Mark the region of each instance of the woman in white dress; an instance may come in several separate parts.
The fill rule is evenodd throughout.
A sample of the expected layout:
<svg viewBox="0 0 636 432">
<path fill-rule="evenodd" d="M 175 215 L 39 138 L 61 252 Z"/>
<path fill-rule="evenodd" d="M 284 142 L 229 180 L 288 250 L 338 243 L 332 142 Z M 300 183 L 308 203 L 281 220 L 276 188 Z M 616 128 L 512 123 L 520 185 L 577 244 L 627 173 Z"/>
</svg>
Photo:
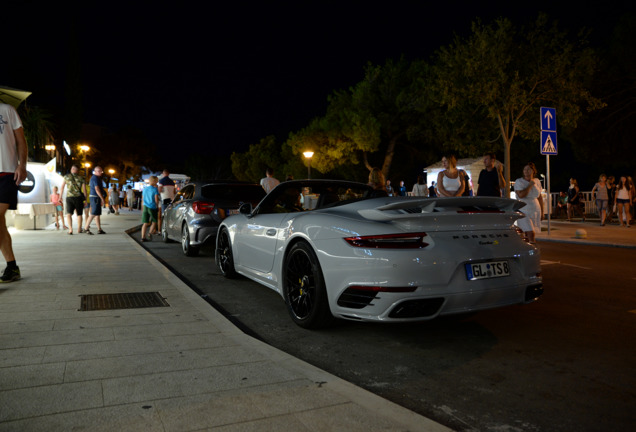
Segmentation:
<svg viewBox="0 0 636 432">
<path fill-rule="evenodd" d="M 535 243 L 535 234 L 541 232 L 541 222 L 543 211 L 543 203 L 541 195 L 542 188 L 540 180 L 534 177 L 537 172 L 535 165 L 530 161 L 523 169 L 523 177 L 516 180 L 514 184 L 514 190 L 517 198 L 527 205 L 519 210 L 526 215 L 524 218 L 517 220 L 517 225 L 523 232 L 528 242 Z"/>
<path fill-rule="evenodd" d="M 442 164 L 445 169 L 438 174 L 437 183 L 437 192 L 438 196 L 450 197 L 461 196 L 465 187 L 464 180 L 460 174 L 459 170 L 455 167 L 457 162 L 455 157 L 451 155 L 442 157 Z"/>
</svg>

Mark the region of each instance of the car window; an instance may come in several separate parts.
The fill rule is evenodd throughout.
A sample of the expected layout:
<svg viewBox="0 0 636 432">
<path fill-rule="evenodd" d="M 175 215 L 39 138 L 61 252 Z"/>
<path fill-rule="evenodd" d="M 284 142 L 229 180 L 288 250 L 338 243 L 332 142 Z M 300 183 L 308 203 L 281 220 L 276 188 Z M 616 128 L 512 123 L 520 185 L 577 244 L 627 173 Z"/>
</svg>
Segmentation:
<svg viewBox="0 0 636 432">
<path fill-rule="evenodd" d="M 194 196 L 195 190 L 195 186 L 193 185 L 188 185 L 184 187 L 180 193 L 182 194 L 184 200 L 185 199 L 192 199 Z"/>
<path fill-rule="evenodd" d="M 204 198 L 212 200 L 226 200 L 230 201 L 237 200 L 248 202 L 255 204 L 259 203 L 266 194 L 262 187 L 260 185 L 246 184 L 212 184 L 203 186 L 201 190 L 201 193 Z"/>
<path fill-rule="evenodd" d="M 307 181 L 308 182 L 286 182 L 277 187 L 271 192 L 266 197 L 259 206 L 258 212 L 261 214 L 268 213 L 282 213 L 301 212 L 333 207 L 357 200 L 366 198 L 371 189 L 365 185 L 350 183 L 323 183 Z"/>
</svg>

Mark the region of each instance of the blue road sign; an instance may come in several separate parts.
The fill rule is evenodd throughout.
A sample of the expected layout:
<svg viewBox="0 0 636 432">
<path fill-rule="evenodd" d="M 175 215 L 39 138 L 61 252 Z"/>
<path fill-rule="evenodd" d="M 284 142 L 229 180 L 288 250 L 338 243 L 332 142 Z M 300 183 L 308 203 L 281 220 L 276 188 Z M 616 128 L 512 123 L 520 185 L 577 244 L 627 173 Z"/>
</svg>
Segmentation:
<svg viewBox="0 0 636 432">
<path fill-rule="evenodd" d="M 557 148 L 557 132 L 543 131 L 541 133 L 541 155 L 558 155 Z"/>
<path fill-rule="evenodd" d="M 540 107 L 541 125 L 541 131 L 547 131 L 556 132 L 557 128 L 556 115 L 556 109 L 554 108 Z"/>
<path fill-rule="evenodd" d="M 554 108 L 541 107 L 540 110 L 541 137 L 540 148 L 540 153 L 543 155 L 557 155 L 557 134 L 556 130 L 557 126 L 556 115 L 556 109 Z"/>
</svg>

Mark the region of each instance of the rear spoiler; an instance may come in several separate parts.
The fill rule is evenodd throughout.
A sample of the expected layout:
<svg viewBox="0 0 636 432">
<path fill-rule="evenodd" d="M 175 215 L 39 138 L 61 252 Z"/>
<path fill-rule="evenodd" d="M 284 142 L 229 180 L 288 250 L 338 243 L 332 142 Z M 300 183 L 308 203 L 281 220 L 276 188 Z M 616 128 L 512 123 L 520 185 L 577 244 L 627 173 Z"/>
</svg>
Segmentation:
<svg viewBox="0 0 636 432">
<path fill-rule="evenodd" d="M 523 202 L 511 199 L 492 197 L 439 197 L 437 198 L 415 199 L 407 198 L 371 209 L 358 210 L 359 214 L 366 219 L 377 221 L 394 221 L 406 219 L 415 219 L 431 215 L 440 216 L 445 213 L 446 215 L 475 213 L 476 214 L 509 213 L 514 214 L 527 204 Z M 523 215 L 518 215 L 515 219 Z"/>
</svg>

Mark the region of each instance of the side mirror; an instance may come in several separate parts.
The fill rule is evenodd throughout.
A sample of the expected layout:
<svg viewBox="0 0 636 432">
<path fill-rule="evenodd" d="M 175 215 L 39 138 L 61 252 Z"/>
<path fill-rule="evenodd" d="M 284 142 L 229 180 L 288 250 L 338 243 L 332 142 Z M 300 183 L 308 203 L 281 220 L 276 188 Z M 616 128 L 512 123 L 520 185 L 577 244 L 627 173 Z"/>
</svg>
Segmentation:
<svg viewBox="0 0 636 432">
<path fill-rule="evenodd" d="M 250 216 L 253 210 L 252 208 L 252 204 L 250 203 L 243 203 L 239 208 L 239 213 L 245 215 Z"/>
</svg>

